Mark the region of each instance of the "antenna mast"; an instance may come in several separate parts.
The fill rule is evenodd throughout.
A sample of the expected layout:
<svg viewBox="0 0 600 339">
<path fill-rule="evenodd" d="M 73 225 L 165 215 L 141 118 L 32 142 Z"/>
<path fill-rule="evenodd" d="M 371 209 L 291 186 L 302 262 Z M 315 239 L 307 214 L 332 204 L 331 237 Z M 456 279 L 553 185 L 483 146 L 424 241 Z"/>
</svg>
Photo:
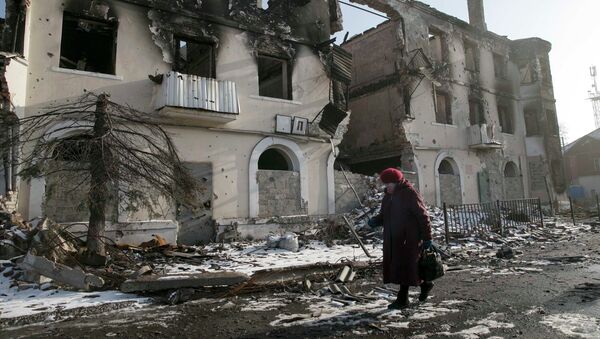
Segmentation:
<svg viewBox="0 0 600 339">
<path fill-rule="evenodd" d="M 589 95 L 589 100 L 591 100 L 593 106 L 594 114 L 595 125 L 596 129 L 600 128 L 600 92 L 598 88 L 597 77 L 597 71 L 596 66 L 590 66 L 590 74 L 593 80 L 592 86 L 592 90 L 588 91 Z"/>
</svg>

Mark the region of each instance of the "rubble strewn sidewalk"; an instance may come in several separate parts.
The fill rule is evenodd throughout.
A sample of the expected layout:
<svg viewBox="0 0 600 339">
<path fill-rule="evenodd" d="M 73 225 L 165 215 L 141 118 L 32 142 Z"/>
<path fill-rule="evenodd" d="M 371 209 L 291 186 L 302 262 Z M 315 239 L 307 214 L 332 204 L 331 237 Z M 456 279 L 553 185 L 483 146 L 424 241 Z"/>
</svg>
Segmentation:
<svg viewBox="0 0 600 339">
<path fill-rule="evenodd" d="M 348 215 L 367 251 L 362 249 L 342 218 L 326 220 L 318 227 L 299 234 L 288 233 L 282 236 L 271 236 L 263 241 L 213 244 L 198 247 L 169 244 L 157 235 L 136 246 L 108 246 L 107 266 L 97 268 L 82 265 L 78 258 L 85 245 L 81 239 L 68 231 L 69 226 L 56 224 L 47 219 L 35 219 L 27 223 L 15 213 L 0 212 L 0 296 L 3 302 L 0 306 L 0 319 L 68 308 L 94 306 L 104 303 L 127 302 L 142 305 L 149 303 L 148 292 L 166 294 L 169 303 L 181 303 L 193 298 L 194 289 L 227 286 L 228 295 L 251 292 L 281 286 L 287 286 L 323 297 L 324 293 L 335 302 L 348 306 L 371 300 L 370 296 L 353 294 L 344 283 L 354 280 L 360 270 L 379 268 L 382 255 L 382 228 L 372 229 L 366 225 L 368 219 L 378 213 L 381 196 L 374 188 L 363 207 Z M 534 273 L 541 269 L 531 267 L 586 259 L 550 258 L 539 265 L 519 259 L 521 247 L 536 244 L 543 248 L 544 244 L 572 241 L 582 234 L 600 231 L 592 225 L 571 225 L 559 221 L 547 222 L 543 226 L 531 225 L 507 229 L 505 238 L 493 232 L 453 240 L 448 244 L 444 243 L 444 228 L 442 211 L 437 208 L 430 208 L 434 237 L 440 248 L 450 256 L 445 262 L 449 272 L 467 271 L 481 275 Z M 125 294 L 120 292 L 134 292 L 142 295 Z M 286 323 L 295 323 L 286 319 L 280 319 Z"/>
</svg>

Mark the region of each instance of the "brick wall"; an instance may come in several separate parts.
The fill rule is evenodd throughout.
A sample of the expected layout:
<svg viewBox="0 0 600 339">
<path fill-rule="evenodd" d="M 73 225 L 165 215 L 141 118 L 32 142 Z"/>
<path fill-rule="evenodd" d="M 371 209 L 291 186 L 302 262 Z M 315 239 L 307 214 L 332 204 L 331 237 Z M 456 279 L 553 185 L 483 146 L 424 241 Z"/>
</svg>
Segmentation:
<svg viewBox="0 0 600 339">
<path fill-rule="evenodd" d="M 302 205 L 301 199 L 300 176 L 297 172 L 286 171 L 258 170 L 257 177 L 259 189 L 259 217 L 282 216 L 300 215 L 308 213 Z"/>
</svg>

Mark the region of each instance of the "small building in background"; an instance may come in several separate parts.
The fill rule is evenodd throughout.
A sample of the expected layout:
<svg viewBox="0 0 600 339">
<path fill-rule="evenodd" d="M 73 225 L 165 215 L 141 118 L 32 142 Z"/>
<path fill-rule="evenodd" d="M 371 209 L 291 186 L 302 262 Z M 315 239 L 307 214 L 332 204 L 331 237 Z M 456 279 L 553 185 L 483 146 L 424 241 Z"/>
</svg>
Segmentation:
<svg viewBox="0 0 600 339">
<path fill-rule="evenodd" d="M 566 173 L 570 184 L 569 195 L 575 199 L 582 199 L 589 200 L 595 204 L 596 198 L 600 193 L 600 128 L 590 133 L 565 146 L 564 151 L 564 157 L 566 165 Z"/>
</svg>

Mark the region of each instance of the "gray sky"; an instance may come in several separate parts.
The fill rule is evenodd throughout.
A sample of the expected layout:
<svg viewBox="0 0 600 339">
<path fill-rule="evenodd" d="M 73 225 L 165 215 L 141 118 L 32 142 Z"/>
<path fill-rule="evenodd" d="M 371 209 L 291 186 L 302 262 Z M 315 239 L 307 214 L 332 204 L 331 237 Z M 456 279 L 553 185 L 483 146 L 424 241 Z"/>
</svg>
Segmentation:
<svg viewBox="0 0 600 339">
<path fill-rule="evenodd" d="M 489 30 L 501 35 L 505 35 L 512 39 L 531 37 L 540 37 L 553 43 L 553 50 L 550 54 L 559 122 L 567 134 L 567 141 L 572 141 L 594 130 L 593 110 L 590 102 L 586 99 L 592 82 L 589 73 L 589 66 L 600 64 L 600 0 L 579 0 L 575 1 L 559 0 L 485 0 L 486 18 Z M 357 34 L 379 23 L 384 19 L 342 5 L 345 30 L 350 31 L 350 36 Z M 439 10 L 468 21 L 467 0 L 421 0 Z M 343 39 L 344 33 L 339 33 L 338 43 Z"/>
</svg>

